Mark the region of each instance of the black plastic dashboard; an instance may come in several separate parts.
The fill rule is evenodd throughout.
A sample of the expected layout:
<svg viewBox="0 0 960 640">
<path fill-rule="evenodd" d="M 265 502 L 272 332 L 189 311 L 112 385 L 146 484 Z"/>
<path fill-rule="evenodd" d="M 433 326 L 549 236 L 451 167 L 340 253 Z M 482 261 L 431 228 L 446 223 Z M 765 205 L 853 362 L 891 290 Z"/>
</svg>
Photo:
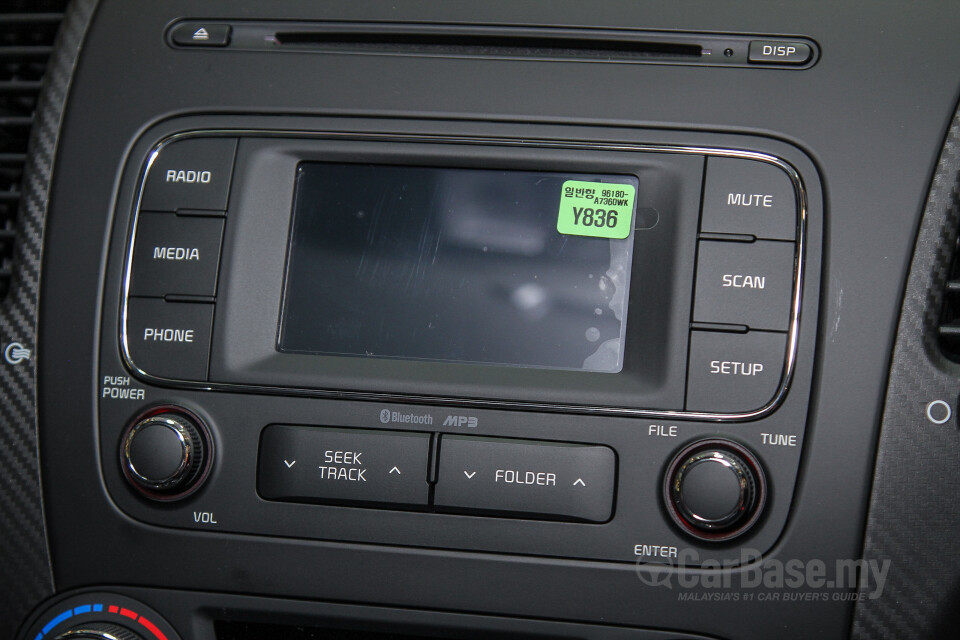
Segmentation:
<svg viewBox="0 0 960 640">
<path fill-rule="evenodd" d="M 39 274 L 22 269 L 1 306 L 1 346 L 20 345 L 3 363 L 4 435 L 23 454 L 5 468 L 13 498 L 0 504 L 11 549 L 3 556 L 4 634 L 29 640 L 60 637 L 231 638 L 785 638 L 950 637 L 960 572 L 960 546 L 948 536 L 957 519 L 957 366 L 941 356 L 934 337 L 957 232 L 954 115 L 960 95 L 960 54 L 953 45 L 960 9 L 938 3 L 556 3 L 132 3 L 104 0 L 70 5 L 50 67 L 30 151 L 38 161 L 23 186 L 17 261 L 43 258 Z M 35 408 L 20 398 L 36 384 Z"/>
</svg>

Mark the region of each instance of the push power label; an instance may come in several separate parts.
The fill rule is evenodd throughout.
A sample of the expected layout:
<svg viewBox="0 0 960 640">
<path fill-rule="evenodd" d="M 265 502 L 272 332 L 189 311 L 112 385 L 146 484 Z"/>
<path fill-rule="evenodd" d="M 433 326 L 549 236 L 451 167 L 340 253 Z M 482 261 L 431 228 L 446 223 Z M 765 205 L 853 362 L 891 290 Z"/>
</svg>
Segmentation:
<svg viewBox="0 0 960 640">
<path fill-rule="evenodd" d="M 625 239 L 629 236 L 632 226 L 636 188 L 630 184 L 623 184 L 568 180 L 562 185 L 557 226 L 557 230 L 562 234 L 614 239 Z"/>
</svg>

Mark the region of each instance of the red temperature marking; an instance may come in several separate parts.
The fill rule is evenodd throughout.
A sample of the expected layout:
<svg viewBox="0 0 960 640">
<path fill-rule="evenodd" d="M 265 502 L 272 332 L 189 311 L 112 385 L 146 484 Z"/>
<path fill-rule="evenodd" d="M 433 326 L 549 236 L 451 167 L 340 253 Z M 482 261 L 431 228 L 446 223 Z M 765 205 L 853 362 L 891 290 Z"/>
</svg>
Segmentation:
<svg viewBox="0 0 960 640">
<path fill-rule="evenodd" d="M 147 619 L 141 616 L 138 621 L 141 625 L 148 629 L 152 634 L 158 638 L 158 640 L 168 640 L 164 634 L 151 622 Z"/>
</svg>

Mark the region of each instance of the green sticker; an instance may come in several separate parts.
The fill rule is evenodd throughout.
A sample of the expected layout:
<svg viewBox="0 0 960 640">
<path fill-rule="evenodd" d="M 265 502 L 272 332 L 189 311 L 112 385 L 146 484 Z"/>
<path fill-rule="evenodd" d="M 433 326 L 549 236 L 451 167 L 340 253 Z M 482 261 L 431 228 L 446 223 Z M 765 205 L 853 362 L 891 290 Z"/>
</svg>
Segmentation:
<svg viewBox="0 0 960 640">
<path fill-rule="evenodd" d="M 631 234 L 636 188 L 630 184 L 609 183 L 568 180 L 562 185 L 557 224 L 557 230 L 562 234 L 614 239 L 625 239 Z"/>
</svg>

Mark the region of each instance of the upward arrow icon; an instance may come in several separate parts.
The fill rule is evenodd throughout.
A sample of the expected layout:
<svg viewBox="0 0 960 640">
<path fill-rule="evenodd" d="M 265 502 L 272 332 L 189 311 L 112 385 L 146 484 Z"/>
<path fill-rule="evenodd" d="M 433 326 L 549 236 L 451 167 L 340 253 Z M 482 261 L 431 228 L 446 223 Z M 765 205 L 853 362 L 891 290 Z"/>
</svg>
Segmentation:
<svg viewBox="0 0 960 640">
<path fill-rule="evenodd" d="M 573 484 L 575 486 L 581 486 L 585 487 L 586 485 L 582 478 L 578 478 Z"/>
</svg>

